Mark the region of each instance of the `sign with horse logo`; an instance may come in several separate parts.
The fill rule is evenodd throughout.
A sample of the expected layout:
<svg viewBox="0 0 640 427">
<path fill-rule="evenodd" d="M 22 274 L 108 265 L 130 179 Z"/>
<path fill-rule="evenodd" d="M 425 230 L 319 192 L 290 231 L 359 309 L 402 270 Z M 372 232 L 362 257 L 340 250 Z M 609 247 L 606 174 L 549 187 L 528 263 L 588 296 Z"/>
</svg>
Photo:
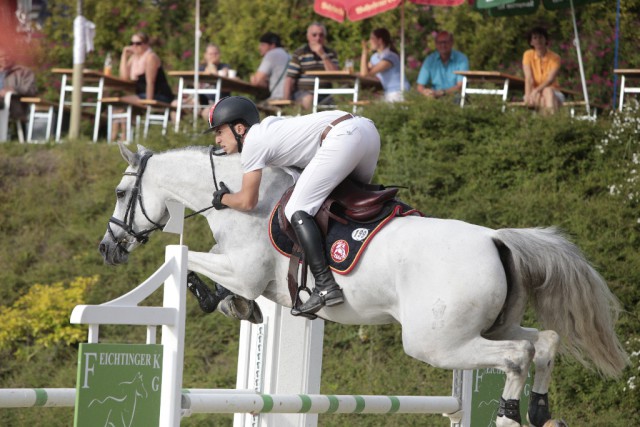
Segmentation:
<svg viewBox="0 0 640 427">
<path fill-rule="evenodd" d="M 76 427 L 88 426 L 141 427 L 158 426 L 159 422 L 162 369 L 162 346 L 146 344 L 96 344 L 80 343 L 74 425 Z"/>
</svg>

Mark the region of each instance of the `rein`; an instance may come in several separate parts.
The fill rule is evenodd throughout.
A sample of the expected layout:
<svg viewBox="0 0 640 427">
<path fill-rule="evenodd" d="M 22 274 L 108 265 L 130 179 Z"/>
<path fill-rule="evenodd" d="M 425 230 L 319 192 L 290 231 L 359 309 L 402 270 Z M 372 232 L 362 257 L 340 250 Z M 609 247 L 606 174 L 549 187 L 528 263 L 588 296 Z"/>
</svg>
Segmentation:
<svg viewBox="0 0 640 427">
<path fill-rule="evenodd" d="M 151 233 L 159 229 L 163 229 L 166 224 L 161 224 L 154 221 L 148 216 L 143 203 L 141 181 L 148 162 L 153 153 L 147 153 L 141 159 L 137 172 L 126 172 L 122 175 L 129 176 L 135 176 L 136 180 L 132 192 L 123 220 L 112 216 L 109 220 L 107 227 L 108 232 L 111 237 L 116 243 L 120 250 L 129 253 L 123 243 L 128 243 L 127 239 L 118 240 L 115 236 L 110 224 L 114 224 L 120 227 L 131 237 L 141 244 L 145 244 L 148 240 Z M 135 231 L 133 225 L 135 217 L 136 201 L 146 219 L 153 224 L 153 227 L 140 231 Z M 213 180 L 216 191 L 219 190 L 213 157 L 223 155 L 215 151 L 212 145 L 209 154 Z M 187 219 L 213 208 L 213 204 L 204 208 L 183 217 Z"/>
</svg>

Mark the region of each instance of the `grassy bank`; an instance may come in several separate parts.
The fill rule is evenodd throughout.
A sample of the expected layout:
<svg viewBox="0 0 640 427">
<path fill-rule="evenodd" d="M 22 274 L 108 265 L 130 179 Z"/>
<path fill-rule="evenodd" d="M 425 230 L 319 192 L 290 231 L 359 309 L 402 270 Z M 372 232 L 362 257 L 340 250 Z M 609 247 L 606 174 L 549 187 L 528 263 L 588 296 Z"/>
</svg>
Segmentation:
<svg viewBox="0 0 640 427">
<path fill-rule="evenodd" d="M 602 118 L 596 123 L 572 120 L 563 115 L 545 118 L 523 111 L 501 113 L 495 104 L 477 105 L 463 110 L 452 104 L 416 100 L 403 106 L 372 105 L 363 113 L 375 121 L 382 136 L 382 151 L 376 181 L 406 186 L 400 197 L 430 216 L 454 218 L 494 228 L 558 225 L 581 247 L 621 301 L 625 310 L 616 329 L 633 361 L 621 380 L 605 380 L 569 359 L 558 359 L 550 396 L 553 412 L 575 426 L 640 425 L 640 384 L 638 378 L 640 342 L 640 260 L 639 187 L 635 177 L 633 154 L 639 152 L 635 114 L 626 118 Z M 74 387 L 77 351 L 73 339 L 44 339 L 48 337 L 73 337 L 64 317 L 59 323 L 49 320 L 44 330 L 25 323 L 12 308 L 27 306 L 34 313 L 64 310 L 78 303 L 99 303 L 112 299 L 141 282 L 162 263 L 165 245 L 178 243 L 176 236 L 154 235 L 148 244 L 134 253 L 129 264 L 115 268 L 105 266 L 96 250 L 114 206 L 114 189 L 125 166 L 115 146 L 79 142 L 45 146 L 0 144 L 0 326 L 0 387 Z M 400 328 L 394 325 L 362 328 L 330 324 L 326 328 L 322 393 L 333 394 L 382 394 L 441 395 L 450 393 L 452 373 L 427 366 L 403 354 Z M 184 386 L 190 387 L 234 387 L 238 324 L 217 314 L 203 315 L 192 298 L 188 304 Z M 422 416 L 321 415 L 320 426 L 447 426 L 449 421 L 436 415 Z M 71 426 L 74 411 L 67 409 L 0 410 L 0 424 L 12 426 L 32 425 Z M 186 222 L 185 242 L 191 249 L 206 250 L 214 244 L 204 220 L 197 218 Z M 177 146 L 212 143 L 205 136 L 192 139 L 180 135 L 150 138 L 145 145 L 158 151 Z M 100 335 L 109 341 L 143 342 L 144 329 L 104 328 Z M 184 419 L 183 425 L 231 425 L 231 416 L 196 416 Z M 35 284 L 70 292 L 67 301 L 56 301 Z M 83 282 L 82 294 L 71 293 L 73 283 Z M 8 331 L 21 331 L 11 337 Z"/>
</svg>

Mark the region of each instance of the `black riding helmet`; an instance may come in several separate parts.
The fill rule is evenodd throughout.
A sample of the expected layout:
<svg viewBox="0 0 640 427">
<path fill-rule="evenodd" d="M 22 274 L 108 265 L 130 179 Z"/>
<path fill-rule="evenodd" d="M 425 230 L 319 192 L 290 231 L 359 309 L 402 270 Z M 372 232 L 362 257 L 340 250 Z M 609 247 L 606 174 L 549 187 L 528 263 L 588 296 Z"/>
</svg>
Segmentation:
<svg viewBox="0 0 640 427">
<path fill-rule="evenodd" d="M 258 110 L 255 104 L 247 98 L 240 96 L 229 96 L 221 99 L 214 105 L 211 108 L 209 112 L 209 124 L 210 128 L 203 133 L 209 133 L 215 131 L 220 125 L 229 124 L 234 135 L 238 143 L 238 151 L 242 152 L 242 136 L 237 134 L 232 126 L 239 122 L 243 123 L 248 127 L 253 125 L 259 123 L 260 119 Z"/>
</svg>

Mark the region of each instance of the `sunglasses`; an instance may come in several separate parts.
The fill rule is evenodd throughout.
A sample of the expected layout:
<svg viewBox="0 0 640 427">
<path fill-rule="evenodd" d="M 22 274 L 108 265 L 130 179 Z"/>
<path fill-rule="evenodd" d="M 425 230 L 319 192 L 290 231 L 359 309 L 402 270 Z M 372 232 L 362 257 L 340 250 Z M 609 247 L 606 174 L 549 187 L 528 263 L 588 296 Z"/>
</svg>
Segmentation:
<svg viewBox="0 0 640 427">
<path fill-rule="evenodd" d="M 142 45 L 145 43 L 138 41 L 132 41 L 131 40 L 130 45 L 135 46 L 133 45 L 138 46 Z"/>
<path fill-rule="evenodd" d="M 321 32 L 319 33 L 311 33 L 310 35 L 313 37 L 324 37 L 325 35 L 325 34 Z"/>
</svg>

